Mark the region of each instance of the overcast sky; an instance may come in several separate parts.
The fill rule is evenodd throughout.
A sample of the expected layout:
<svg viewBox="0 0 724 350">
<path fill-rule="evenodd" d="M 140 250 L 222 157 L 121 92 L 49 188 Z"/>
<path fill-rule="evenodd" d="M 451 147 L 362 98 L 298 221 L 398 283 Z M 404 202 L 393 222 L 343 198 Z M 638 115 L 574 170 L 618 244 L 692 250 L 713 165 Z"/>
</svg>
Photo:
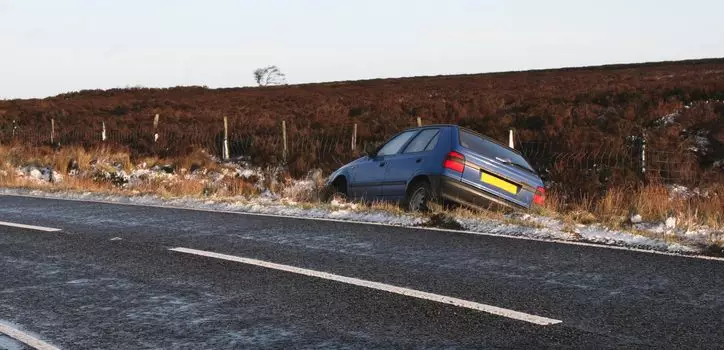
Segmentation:
<svg viewBox="0 0 724 350">
<path fill-rule="evenodd" d="M 192 0 L 0 0 L 0 98 L 42 97 L 75 90 L 132 86 L 163 87 L 182 85 L 206 85 L 210 87 L 250 86 L 254 84 L 252 70 L 267 65 L 278 65 L 292 83 L 299 83 L 393 77 L 485 72 L 712 57 L 724 57 L 724 1 L 614 0 L 601 1 L 525 0 L 306 0 L 208 1 Z"/>
</svg>

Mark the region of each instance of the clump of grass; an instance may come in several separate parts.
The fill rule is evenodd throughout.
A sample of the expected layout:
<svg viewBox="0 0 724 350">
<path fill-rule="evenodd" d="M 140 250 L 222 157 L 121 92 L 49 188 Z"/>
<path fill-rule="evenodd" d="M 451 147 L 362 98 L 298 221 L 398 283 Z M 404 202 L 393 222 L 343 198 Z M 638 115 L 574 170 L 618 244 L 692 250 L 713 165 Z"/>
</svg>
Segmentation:
<svg viewBox="0 0 724 350">
<path fill-rule="evenodd" d="M 185 169 L 190 172 L 199 169 L 205 169 L 209 171 L 220 171 L 220 164 L 210 157 L 204 150 L 196 149 L 186 156 L 174 158 L 171 163 L 175 164 L 176 169 Z M 156 164 L 159 162 L 157 160 L 152 164 Z"/>
<path fill-rule="evenodd" d="M 398 215 L 406 214 L 403 209 L 398 203 L 393 203 L 381 201 L 375 201 L 370 203 L 367 209 L 370 210 L 383 211 Z"/>
</svg>

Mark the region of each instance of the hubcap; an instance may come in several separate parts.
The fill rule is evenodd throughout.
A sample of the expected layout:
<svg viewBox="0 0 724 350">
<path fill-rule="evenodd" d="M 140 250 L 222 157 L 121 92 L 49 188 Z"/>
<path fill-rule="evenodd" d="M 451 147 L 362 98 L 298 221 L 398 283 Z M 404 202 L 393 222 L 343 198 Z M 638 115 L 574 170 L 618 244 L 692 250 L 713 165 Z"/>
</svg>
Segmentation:
<svg viewBox="0 0 724 350">
<path fill-rule="evenodd" d="M 419 211 L 423 209 L 424 209 L 426 201 L 426 190 L 423 188 L 418 188 L 413 194 L 410 200 L 410 204 L 409 205 L 411 211 Z"/>
</svg>

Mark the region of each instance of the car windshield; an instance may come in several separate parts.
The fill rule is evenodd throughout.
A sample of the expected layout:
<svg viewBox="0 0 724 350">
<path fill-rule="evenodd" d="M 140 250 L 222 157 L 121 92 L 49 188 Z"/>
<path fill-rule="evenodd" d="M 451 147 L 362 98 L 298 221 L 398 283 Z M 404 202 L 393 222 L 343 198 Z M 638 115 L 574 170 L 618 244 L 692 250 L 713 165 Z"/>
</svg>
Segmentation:
<svg viewBox="0 0 724 350">
<path fill-rule="evenodd" d="M 469 132 L 462 130 L 460 132 L 460 145 L 482 155 L 491 158 L 496 158 L 497 160 L 533 173 L 535 172 L 528 162 L 518 153 L 491 141 Z"/>
</svg>

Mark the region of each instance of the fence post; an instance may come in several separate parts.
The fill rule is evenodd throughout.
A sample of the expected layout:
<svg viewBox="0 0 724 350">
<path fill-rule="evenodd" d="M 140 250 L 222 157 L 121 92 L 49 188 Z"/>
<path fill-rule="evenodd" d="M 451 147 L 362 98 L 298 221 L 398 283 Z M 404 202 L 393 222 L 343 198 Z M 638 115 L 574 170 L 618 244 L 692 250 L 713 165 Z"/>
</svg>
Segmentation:
<svg viewBox="0 0 724 350">
<path fill-rule="evenodd" d="M 154 118 L 153 126 L 154 130 L 154 143 L 156 143 L 158 141 L 159 135 L 157 131 L 158 126 L 159 122 L 159 114 L 156 114 Z"/>
<path fill-rule="evenodd" d="M 641 146 L 640 163 L 641 161 L 640 168 L 640 172 L 641 178 L 644 183 L 646 183 L 647 179 L 646 174 L 646 132 L 644 131 L 642 132 L 641 141 Z"/>
<path fill-rule="evenodd" d="M 55 144 L 54 143 L 55 131 L 55 125 L 54 118 L 51 118 L 51 133 L 50 137 L 51 145 Z"/>
<path fill-rule="evenodd" d="M 224 129 L 223 150 L 223 157 L 224 161 L 229 159 L 229 155 L 228 134 L 228 120 L 227 116 L 224 116 Z"/>
<path fill-rule="evenodd" d="M 417 117 L 417 125 L 418 127 L 422 126 L 422 124 L 421 117 Z"/>
<path fill-rule="evenodd" d="M 510 129 L 509 132 L 509 147 L 513 149 L 515 148 L 514 145 L 514 129 Z"/>
<path fill-rule="evenodd" d="M 102 141 L 106 141 L 106 129 L 105 122 L 102 122 L 102 128 L 101 139 Z"/>
<path fill-rule="evenodd" d="M 355 152 L 357 140 L 357 123 L 355 123 L 353 127 L 352 141 L 351 146 L 351 150 Z"/>
<path fill-rule="evenodd" d="M 287 137 L 286 124 L 284 120 L 282 122 L 282 126 L 283 146 L 283 163 L 286 164 L 287 158 Z"/>
<path fill-rule="evenodd" d="M 16 120 L 13 120 L 12 133 L 12 135 L 13 139 L 15 136 L 16 131 L 17 127 L 16 124 Z"/>
</svg>

